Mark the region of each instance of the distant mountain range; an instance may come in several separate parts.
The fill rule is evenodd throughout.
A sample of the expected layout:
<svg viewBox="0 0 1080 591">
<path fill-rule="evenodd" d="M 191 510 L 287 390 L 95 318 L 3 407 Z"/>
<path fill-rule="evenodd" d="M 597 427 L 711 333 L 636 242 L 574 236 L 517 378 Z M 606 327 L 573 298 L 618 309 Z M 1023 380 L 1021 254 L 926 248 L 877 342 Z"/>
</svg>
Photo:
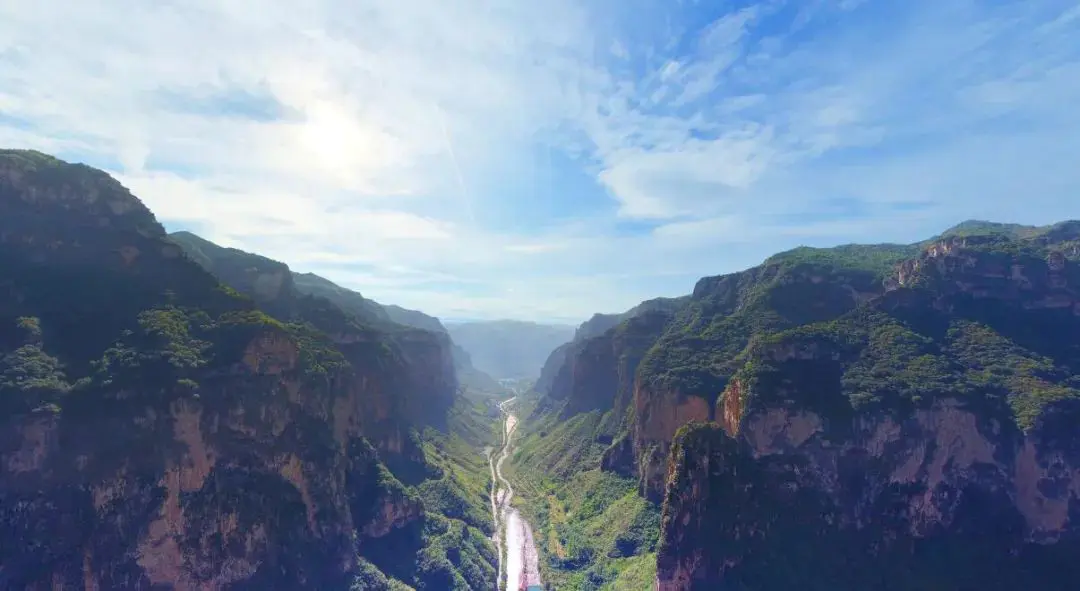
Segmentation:
<svg viewBox="0 0 1080 591">
<path fill-rule="evenodd" d="M 447 323 L 447 329 L 453 341 L 467 350 L 477 368 L 497 378 L 524 378 L 535 379 L 540 373 L 541 368 L 552 350 L 573 336 L 576 327 L 569 325 L 543 324 L 512 320 L 498 320 L 457 323 Z"/>
</svg>

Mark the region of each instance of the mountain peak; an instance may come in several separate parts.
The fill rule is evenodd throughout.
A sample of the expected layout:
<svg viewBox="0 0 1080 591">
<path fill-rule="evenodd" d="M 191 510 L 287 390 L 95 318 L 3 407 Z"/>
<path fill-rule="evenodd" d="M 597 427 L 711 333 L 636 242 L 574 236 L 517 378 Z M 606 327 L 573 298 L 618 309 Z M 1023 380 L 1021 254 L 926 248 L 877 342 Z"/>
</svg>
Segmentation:
<svg viewBox="0 0 1080 591">
<path fill-rule="evenodd" d="M 84 227 L 93 220 L 100 226 L 123 231 L 134 231 L 146 237 L 162 237 L 166 233 L 151 211 L 121 183 L 103 171 L 81 164 L 70 163 L 33 150 L 0 150 L 0 196 L 3 202 L 0 211 L 6 216 L 15 216 L 28 228 L 55 223 L 55 219 L 44 219 L 45 214 L 62 212 L 64 222 Z"/>
</svg>

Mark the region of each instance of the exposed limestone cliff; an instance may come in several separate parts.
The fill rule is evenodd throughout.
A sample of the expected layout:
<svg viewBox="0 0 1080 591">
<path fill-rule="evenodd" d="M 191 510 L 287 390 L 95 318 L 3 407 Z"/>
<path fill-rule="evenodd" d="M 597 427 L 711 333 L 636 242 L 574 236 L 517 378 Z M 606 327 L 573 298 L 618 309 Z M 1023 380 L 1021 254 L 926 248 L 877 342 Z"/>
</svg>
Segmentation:
<svg viewBox="0 0 1080 591">
<path fill-rule="evenodd" d="M 376 303 L 311 274 L 294 276 L 286 264 L 236 249 L 223 248 L 190 233 L 174 233 L 169 238 L 182 246 L 189 257 L 231 287 L 255 300 L 261 308 L 280 320 L 310 323 L 330 336 L 351 366 L 363 370 L 356 374 L 357 383 L 343 385 L 352 392 L 350 407 L 341 402 L 335 419 L 339 426 L 352 422 L 362 425 L 363 433 L 404 478 L 415 479 L 424 471 L 422 452 L 410 431 L 431 424 L 441 424 L 458 388 L 453 346 L 445 331 L 430 331 L 393 323 Z M 335 299 L 348 305 L 347 311 L 329 301 L 302 292 L 295 281 L 297 277 L 309 286 L 309 293 L 336 293 Z M 438 326 L 437 319 L 424 316 Z"/>
<path fill-rule="evenodd" d="M 931 244 L 921 256 L 899 265 L 894 275 L 886 279 L 886 287 L 891 290 L 906 287 L 921 287 L 933 290 L 938 298 L 946 298 L 962 293 L 977 299 L 991 299 L 1019 303 L 1024 309 L 1070 309 L 1080 315 L 1076 293 L 1080 276 L 1075 265 L 1070 264 L 1065 250 L 1058 247 L 1039 249 L 1033 244 L 1009 242 L 997 237 L 973 236 L 950 238 Z"/>
<path fill-rule="evenodd" d="M 672 315 L 685 303 L 686 298 L 658 298 L 648 300 L 621 314 L 596 314 L 577 328 L 573 340 L 558 347 L 550 354 L 541 371 L 540 377 L 534 385 L 535 391 L 545 395 L 550 395 L 559 400 L 567 398 L 572 379 L 564 374 L 560 377 L 565 364 L 574 362 L 573 357 L 578 354 L 586 341 L 602 337 L 608 332 L 628 320 L 646 314 Z M 561 382 L 556 385 L 556 379 Z"/>
<path fill-rule="evenodd" d="M 667 459 L 671 441 L 678 429 L 692 421 L 707 421 L 713 419 L 711 402 L 697 396 L 684 396 L 676 392 L 643 391 L 640 387 L 635 392 L 635 411 L 633 437 L 635 458 L 638 462 L 638 474 L 642 494 L 651 500 L 658 502 L 663 498 Z"/>
<path fill-rule="evenodd" d="M 739 367 L 739 357 L 754 335 L 839 317 L 883 292 L 879 271 L 869 263 L 846 267 L 835 265 L 826 251 L 798 250 L 774 256 L 758 267 L 743 272 L 700 279 L 685 306 L 657 338 L 638 370 L 633 391 L 632 433 L 642 494 L 658 502 L 663 496 L 667 459 L 673 435 L 687 422 L 716 420 L 715 403 Z M 908 250 L 904 247 L 867 247 L 870 252 L 858 254 L 869 259 L 898 260 Z"/>
<path fill-rule="evenodd" d="M 652 409 L 635 406 L 635 377 L 639 364 L 673 318 L 673 314 L 667 308 L 649 308 L 642 306 L 617 325 L 600 334 L 565 345 L 565 358 L 558 368 L 545 401 L 548 405 L 561 404 L 560 416 L 566 418 L 582 413 L 597 410 L 608 413 L 601 432 L 594 434 L 598 439 L 611 444 L 601 460 L 602 468 L 628 476 L 636 476 L 637 458 L 643 451 L 634 445 L 638 439 L 631 430 L 631 425 L 660 425 L 658 417 L 652 417 Z M 635 421 L 642 412 L 656 420 Z"/>
<path fill-rule="evenodd" d="M 295 350 L 283 334 L 257 334 L 235 365 L 201 378 L 198 397 L 182 391 L 130 393 L 89 388 L 63 403 L 63 412 L 7 416 L 1 431 L 6 434 L 0 454 L 0 519 L 4 524 L 4 587 L 13 589 L 64 586 L 75 588 L 134 588 L 162 584 L 178 589 L 222 589 L 234 584 L 254 588 L 345 588 L 355 555 L 354 536 L 379 537 L 402 520 L 383 525 L 384 515 L 402 511 L 400 494 L 389 493 L 368 500 L 379 509 L 355 522 L 348 501 L 358 493 L 345 482 L 351 466 L 357 460 L 332 436 L 329 423 L 336 396 L 328 387 L 306 383 L 299 368 L 280 362 Z M 344 433 L 348 442 L 360 437 L 359 432 Z"/>
<path fill-rule="evenodd" d="M 669 471 L 658 564 L 658 590 L 776 588 L 792 585 L 807 589 L 1071 589 L 1079 570 L 1069 557 L 1079 548 L 1080 528 L 1071 518 L 1080 489 L 1080 456 L 1071 433 L 1061 431 L 1060 421 L 1076 421 L 1080 408 L 1074 402 L 1051 409 L 1027 435 L 1001 420 L 968 410 L 956 399 L 944 399 L 901 419 L 882 412 L 861 416 L 840 428 L 812 412 L 773 408 L 745 416 L 733 439 L 718 425 L 685 428 L 675 440 Z"/>
<path fill-rule="evenodd" d="M 749 271 L 701 279 L 690 297 L 655 331 L 639 331 L 641 359 L 623 366 L 616 329 L 569 343 L 554 352 L 538 386 L 546 394 L 539 409 L 559 408 L 567 424 L 590 425 L 588 434 L 575 431 L 569 441 L 616 436 L 600 461 L 603 469 L 637 476 L 644 496 L 657 501 L 666 495 L 658 584 L 660 589 L 1070 589 L 1076 574 L 1068 557 L 1078 549 L 1071 518 L 1077 456 L 1073 423 L 1080 394 L 1080 309 L 1080 223 L 1068 222 L 1042 228 L 971 222 L 919 245 L 852 245 L 829 249 L 798 249 L 777 255 Z"/>
<path fill-rule="evenodd" d="M 456 389 L 448 346 L 431 334 L 406 331 L 392 339 L 355 321 L 331 305 L 303 298 L 274 310 L 281 322 L 262 313 L 181 253 L 142 204 L 106 174 L 35 153 L 5 151 L 0 156 L 0 586 L 5 589 L 347 589 L 352 582 L 357 555 L 373 555 L 400 531 L 418 532 L 424 518 L 423 507 L 379 461 L 383 451 L 422 463 L 411 429 L 437 421 Z M 286 274 L 252 272 L 249 291 L 269 308 L 291 297 Z M 412 565 L 411 554 L 394 558 Z"/>
<path fill-rule="evenodd" d="M 1080 569 L 1070 557 L 1080 548 L 1080 521 L 1072 521 L 1080 496 L 1080 448 L 1074 427 L 1080 416 L 1080 384 L 1071 370 L 1080 362 L 1077 268 L 1056 246 L 990 237 L 961 236 L 929 244 L 923 254 L 899 265 L 886 282 L 889 291 L 833 321 L 813 323 L 759 338 L 736 358 L 740 365 L 718 399 L 712 423 L 682 428 L 674 440 L 668 467 L 657 586 L 661 590 L 786 588 L 825 589 L 1072 589 Z"/>
</svg>

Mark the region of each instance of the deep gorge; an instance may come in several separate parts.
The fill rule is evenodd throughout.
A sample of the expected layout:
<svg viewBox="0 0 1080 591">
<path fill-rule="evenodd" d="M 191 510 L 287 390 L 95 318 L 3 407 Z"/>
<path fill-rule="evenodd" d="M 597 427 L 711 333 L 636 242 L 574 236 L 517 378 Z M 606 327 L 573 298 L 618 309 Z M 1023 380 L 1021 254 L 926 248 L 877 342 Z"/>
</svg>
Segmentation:
<svg viewBox="0 0 1080 591">
<path fill-rule="evenodd" d="M 550 589 L 681 590 L 711 589 L 1066 590 L 1075 587 L 1078 528 L 1072 521 L 1080 492 L 1080 222 L 1038 227 L 969 221 L 919 243 L 797 248 L 739 272 L 702 278 L 685 297 L 650 299 L 620 314 L 598 314 L 576 328 L 531 326 L 468 327 L 473 336 L 530 330 L 541 343 L 574 332 L 531 377 L 500 381 L 473 365 L 474 357 L 437 318 L 374 300 L 260 255 L 222 247 L 189 232 L 169 234 L 137 197 L 102 171 L 30 151 L 0 152 L 0 587 L 6 589 L 154 589 L 487 590 L 518 580 Z M 527 522 L 537 550 L 523 577 L 506 572 L 507 516 Z M 482 358 L 522 373 L 520 358 L 505 359 L 488 350 Z"/>
</svg>

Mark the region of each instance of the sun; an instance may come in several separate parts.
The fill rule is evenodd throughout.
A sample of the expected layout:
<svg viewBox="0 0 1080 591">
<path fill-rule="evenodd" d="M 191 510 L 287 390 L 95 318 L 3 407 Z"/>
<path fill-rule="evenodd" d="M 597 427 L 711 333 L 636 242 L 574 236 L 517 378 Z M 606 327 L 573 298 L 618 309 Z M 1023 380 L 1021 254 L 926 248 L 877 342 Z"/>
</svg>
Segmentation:
<svg viewBox="0 0 1080 591">
<path fill-rule="evenodd" d="M 373 122 L 366 120 L 355 112 L 328 101 L 318 101 L 306 107 L 304 121 L 298 124 L 298 144 L 312 168 L 333 175 L 338 181 L 351 186 L 373 186 L 379 177 L 400 160 L 400 142 Z"/>
</svg>

